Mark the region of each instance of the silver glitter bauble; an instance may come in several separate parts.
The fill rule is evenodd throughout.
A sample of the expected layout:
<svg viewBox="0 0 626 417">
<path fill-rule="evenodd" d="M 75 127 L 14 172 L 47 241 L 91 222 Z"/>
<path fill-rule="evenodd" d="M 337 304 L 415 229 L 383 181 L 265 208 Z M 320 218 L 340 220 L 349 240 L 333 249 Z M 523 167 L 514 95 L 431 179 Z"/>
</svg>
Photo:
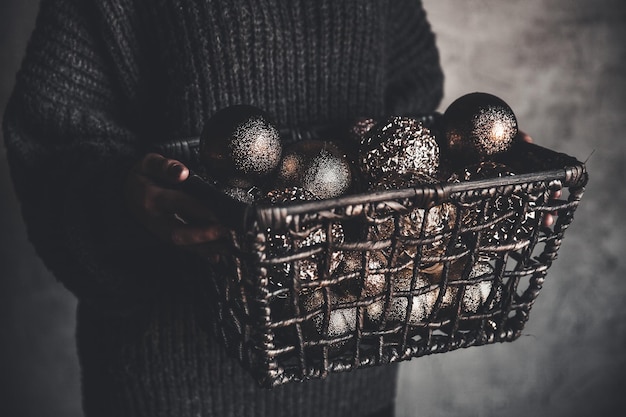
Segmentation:
<svg viewBox="0 0 626 417">
<path fill-rule="evenodd" d="M 275 170 L 280 160 L 282 153 L 282 145 L 279 133 L 268 115 L 263 111 L 253 106 L 245 105 L 234 105 L 220 110 L 213 115 L 204 126 L 200 139 L 199 158 L 208 174 L 219 182 L 238 187 L 246 187 L 252 185 Z"/>
<path fill-rule="evenodd" d="M 375 182 L 392 172 L 403 173 L 410 171 L 414 171 L 431 176 L 436 175 L 439 165 L 439 147 L 432 132 L 419 120 L 408 117 L 392 117 L 378 124 L 367 132 L 364 138 L 359 155 L 359 161 L 361 169 L 371 182 Z"/>
<path fill-rule="evenodd" d="M 367 263 L 367 270 L 365 271 L 365 276 L 363 281 L 362 294 L 363 297 L 375 297 L 380 295 L 384 292 L 386 284 L 386 275 L 385 268 L 387 268 L 387 259 L 381 252 L 373 251 L 368 254 Z M 363 269 L 359 262 L 359 270 Z"/>
<path fill-rule="evenodd" d="M 261 198 L 261 190 L 256 187 L 239 187 L 224 185 L 219 188 L 223 193 L 236 200 L 247 204 L 251 204 L 255 202 Z"/>
<path fill-rule="evenodd" d="M 438 288 L 430 289 L 430 283 L 423 275 L 419 274 L 415 277 L 414 285 L 411 293 L 411 285 L 413 272 L 411 268 L 405 268 L 394 275 L 392 282 L 394 290 L 394 295 L 390 300 L 389 308 L 385 321 L 395 323 L 405 321 L 408 311 L 408 321 L 409 325 L 417 325 L 427 319 L 431 313 L 437 299 Z M 374 323 L 380 322 L 383 318 L 385 303 L 384 298 L 373 303 L 366 308 L 366 317 Z M 397 290 L 403 292 L 402 294 L 396 294 Z M 410 312 L 409 309 L 409 300 L 411 300 Z"/>
<path fill-rule="evenodd" d="M 444 129 L 448 150 L 456 157 L 461 160 L 480 160 L 509 150 L 518 131 L 517 119 L 511 108 L 500 98 L 487 93 L 475 92 L 463 96 L 454 101 L 446 110 L 443 116 Z"/>
<path fill-rule="evenodd" d="M 351 168 L 348 160 L 342 151 L 334 144 L 328 141 L 310 140 L 303 140 L 287 148 L 278 168 L 277 183 L 282 186 L 299 186 L 311 192 L 321 199 L 337 197 L 345 193 L 351 185 L 352 177 Z"/>
<path fill-rule="evenodd" d="M 312 317 L 312 321 L 319 335 L 323 335 L 325 331 L 328 337 L 337 337 L 345 335 L 355 331 L 356 327 L 357 309 L 354 307 L 343 307 L 347 303 L 355 302 L 356 298 L 354 295 L 340 295 L 329 291 L 327 304 L 322 290 L 316 290 L 316 291 L 302 295 L 300 300 L 303 310 L 310 313 L 318 310 L 322 310 Z M 324 321 L 326 314 L 326 309 L 330 309 L 328 317 L 327 327 L 325 330 Z"/>
<path fill-rule="evenodd" d="M 494 267 L 488 262 L 478 260 L 472 266 L 467 278 L 469 280 L 476 280 L 476 282 L 464 284 L 464 291 L 461 306 L 463 312 L 476 313 L 482 308 L 492 309 L 500 302 L 502 295 L 502 288 L 496 287 L 491 303 L 487 306 L 485 305 L 494 287 Z M 451 264 L 448 274 L 448 282 L 454 282 L 462 279 L 466 264 L 466 257 Z M 443 298 L 442 305 L 443 308 L 450 307 L 454 308 L 454 304 L 457 300 L 461 286 L 452 284 L 448 286 Z"/>
</svg>

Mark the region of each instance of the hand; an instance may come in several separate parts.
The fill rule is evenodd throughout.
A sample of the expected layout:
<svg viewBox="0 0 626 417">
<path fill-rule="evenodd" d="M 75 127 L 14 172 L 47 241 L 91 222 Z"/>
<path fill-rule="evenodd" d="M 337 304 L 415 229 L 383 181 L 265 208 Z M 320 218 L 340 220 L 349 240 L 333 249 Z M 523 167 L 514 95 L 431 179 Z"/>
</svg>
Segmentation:
<svg viewBox="0 0 626 417">
<path fill-rule="evenodd" d="M 550 228 L 554 223 L 554 218 L 556 215 L 556 211 L 551 213 L 545 213 L 543 220 L 543 225 Z M 532 137 L 526 133 L 522 131 L 518 131 L 518 139 L 519 139 L 528 143 L 533 143 Z M 551 194 L 551 199 L 557 199 L 561 197 L 561 190 L 557 190 Z"/>
<path fill-rule="evenodd" d="M 134 217 L 149 231 L 161 241 L 170 243 L 183 248 L 209 256 L 215 260 L 218 249 L 224 245 L 228 230 L 219 224 L 212 211 L 191 196 L 174 187 L 187 179 L 189 175 L 189 169 L 182 163 L 155 153 L 149 153 L 139 161 L 131 170 L 126 180 L 125 189 L 125 198 L 127 207 Z"/>
</svg>

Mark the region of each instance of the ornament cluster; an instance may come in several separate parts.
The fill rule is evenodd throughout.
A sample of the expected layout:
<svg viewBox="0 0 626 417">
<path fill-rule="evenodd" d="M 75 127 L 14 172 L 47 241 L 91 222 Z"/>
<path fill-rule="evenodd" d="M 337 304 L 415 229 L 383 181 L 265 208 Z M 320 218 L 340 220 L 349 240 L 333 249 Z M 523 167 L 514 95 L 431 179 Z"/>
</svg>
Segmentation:
<svg viewBox="0 0 626 417">
<path fill-rule="evenodd" d="M 343 136 L 304 140 L 290 144 L 285 143 L 271 117 L 261 109 L 246 105 L 232 106 L 219 111 L 207 123 L 201 137 L 200 158 L 208 178 L 229 196 L 249 204 L 282 205 L 334 198 L 353 192 L 376 192 L 444 182 L 460 182 L 514 175 L 512 168 L 495 161 L 494 157 L 509 151 L 518 132 L 516 117 L 510 107 L 498 97 L 485 93 L 471 93 L 457 99 L 445 111 L 440 128 L 435 132 L 418 118 L 395 116 L 382 119 L 362 118 L 354 120 Z M 443 310 L 457 302 L 465 312 L 475 312 L 487 304 L 498 303 L 502 290 L 492 288 L 492 280 L 479 279 L 494 272 L 490 262 L 479 260 L 470 265 L 465 257 L 449 265 L 448 276 L 461 276 L 464 271 L 476 282 L 463 287 L 449 286 L 441 296 L 437 285 L 443 273 L 443 263 L 434 261 L 416 273 L 411 260 L 419 256 L 423 259 L 440 259 L 449 244 L 445 237 L 420 245 L 397 245 L 395 254 L 373 250 L 366 262 L 359 252 L 332 251 L 326 258 L 317 248 L 326 243 L 343 244 L 349 232 L 340 223 L 334 223 L 329 229 L 315 226 L 294 231 L 267 230 L 265 245 L 273 258 L 289 257 L 289 262 L 278 262 L 268 270 L 270 284 L 277 288 L 288 287 L 290 279 L 296 277 L 304 283 L 335 275 L 365 277 L 359 285 L 342 285 L 331 288 L 303 289 L 300 295 L 300 309 L 312 317 L 306 332 L 327 337 L 340 337 L 356 330 L 357 308 L 352 306 L 359 296 L 373 301 L 364 309 L 364 320 L 374 324 L 386 321 L 416 325 L 429 317 L 437 302 Z M 394 233 L 407 241 L 421 233 L 431 236 L 445 235 L 460 222 L 467 228 L 484 221 L 485 212 L 464 212 L 461 217 L 453 204 L 445 203 L 428 209 L 415 208 L 398 216 L 379 221 L 364 231 L 367 241 L 382 241 L 394 238 Z M 481 234 L 481 245 L 496 247 L 517 232 L 511 224 L 499 225 Z M 501 198 L 493 205 L 494 215 L 507 210 L 519 210 L 522 202 L 513 198 Z M 387 279 L 391 256 L 398 262 L 392 283 Z M 389 299 L 384 295 L 393 285 L 393 292 L 406 295 Z M 526 226 L 523 220 L 514 225 L 524 232 Z M 302 254 L 294 260 L 293 253 Z"/>
<path fill-rule="evenodd" d="M 373 190 L 387 190 L 446 181 L 464 181 L 514 174 L 509 168 L 495 163 L 490 159 L 509 150 L 517 133 L 517 121 L 512 109 L 501 99 L 491 94 L 478 92 L 461 96 L 449 106 L 443 115 L 443 127 L 437 135 L 419 119 L 402 116 L 394 116 L 379 120 L 368 118 L 356 119 L 342 136 L 303 140 L 289 145 L 285 144 L 274 121 L 265 111 L 250 105 L 235 105 L 220 110 L 209 119 L 202 132 L 200 144 L 200 160 L 209 178 L 229 196 L 248 203 L 272 203 L 281 192 L 288 196 L 300 189 L 306 191 L 307 199 L 325 199 L 338 197 L 351 192 Z"/>
</svg>

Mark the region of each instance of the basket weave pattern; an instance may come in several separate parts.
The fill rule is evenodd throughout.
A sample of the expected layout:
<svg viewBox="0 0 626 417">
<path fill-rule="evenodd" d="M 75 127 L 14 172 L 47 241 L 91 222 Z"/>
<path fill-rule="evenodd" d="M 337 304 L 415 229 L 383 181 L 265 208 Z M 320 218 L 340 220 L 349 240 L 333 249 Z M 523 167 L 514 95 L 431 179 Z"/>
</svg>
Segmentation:
<svg viewBox="0 0 626 417">
<path fill-rule="evenodd" d="M 324 377 L 329 373 L 389 363 L 460 348 L 513 340 L 519 337 L 569 224 L 583 194 L 586 173 L 580 169 L 566 169 L 551 178 L 547 175 L 524 175 L 503 179 L 379 192 L 288 206 L 257 208 L 247 231 L 236 236 L 237 254 L 228 260 L 215 281 L 215 331 L 263 386 L 274 386 L 295 380 Z M 454 213 L 453 220 L 434 233 L 428 227 L 429 214 L 445 206 Z M 285 252 L 276 255 L 269 238 L 272 233 L 281 233 L 295 243 Z M 297 243 L 316 231 L 323 231 L 325 240 L 305 247 Z M 546 212 L 557 212 L 557 221 L 551 229 L 541 225 Z M 346 230 L 361 231 L 338 239 L 333 231 L 339 224 Z M 314 279 L 302 279 L 302 267 L 318 272 Z M 377 230 L 385 224 L 384 238 L 372 239 L 371 230 Z M 372 279 L 379 284 L 378 290 L 368 292 L 363 289 Z M 566 200 L 550 200 L 550 194 L 561 189 Z M 312 294 L 317 294 L 317 303 L 306 308 L 306 298 Z M 289 272 L 277 279 L 274 275 L 277 269 Z M 335 294 L 347 292 L 350 296 L 337 300 Z M 336 267 L 347 263 L 346 259 L 352 260 L 352 268 Z M 477 274 L 474 269 L 479 264 L 486 266 Z M 403 286 L 396 285 L 402 275 Z M 495 210 L 504 203 L 506 209 Z"/>
<path fill-rule="evenodd" d="M 264 388 L 300 380 L 325 377 L 330 373 L 391 363 L 467 347 L 515 340 L 519 337 L 581 199 L 588 178 L 585 166 L 574 158 L 535 145 L 519 144 L 508 161 L 525 169 L 520 175 L 466 182 L 434 184 L 396 190 L 369 192 L 332 199 L 279 206 L 250 206 L 219 196 L 198 176 L 189 182 L 189 191 L 219 207 L 233 219 L 233 253 L 212 269 L 209 292 L 214 301 L 206 308 L 217 337 Z M 192 160 L 197 141 L 192 141 L 176 152 Z M 542 222 L 546 213 L 556 213 L 555 225 L 546 228 Z M 290 243 L 277 250 L 274 239 L 278 235 Z M 555 191 L 562 191 L 561 200 L 550 199 Z"/>
</svg>

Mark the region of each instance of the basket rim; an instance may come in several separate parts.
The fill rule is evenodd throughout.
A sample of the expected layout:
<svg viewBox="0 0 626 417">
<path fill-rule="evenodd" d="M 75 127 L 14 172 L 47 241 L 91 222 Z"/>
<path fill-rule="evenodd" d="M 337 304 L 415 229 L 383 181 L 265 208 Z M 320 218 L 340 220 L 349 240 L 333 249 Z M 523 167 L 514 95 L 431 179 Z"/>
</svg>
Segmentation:
<svg viewBox="0 0 626 417">
<path fill-rule="evenodd" d="M 541 181 L 562 181 L 563 187 L 578 186 L 585 186 L 588 177 L 585 164 L 574 157 L 531 143 L 522 142 L 517 144 L 522 150 L 557 156 L 566 161 L 564 167 L 518 174 L 510 176 L 452 183 L 440 182 L 390 190 L 365 191 L 329 199 L 310 201 L 281 205 L 273 205 L 258 203 L 245 203 L 218 191 L 213 185 L 207 182 L 200 176 L 193 173 L 183 185 L 195 191 L 194 195 L 204 194 L 206 199 L 219 204 L 226 215 L 228 225 L 237 231 L 247 231 L 254 222 L 258 222 L 260 227 L 276 227 L 276 220 L 311 212 L 330 210 L 340 207 L 363 204 L 365 202 L 373 203 L 406 198 L 439 204 L 446 201 L 455 193 L 517 185 Z"/>
<path fill-rule="evenodd" d="M 365 201 L 372 203 L 404 198 L 421 199 L 425 202 L 432 201 L 437 204 L 447 201 L 452 194 L 479 189 L 487 189 L 496 187 L 511 186 L 539 181 L 562 181 L 564 186 L 585 185 L 587 176 L 585 164 L 573 157 L 532 143 L 520 143 L 519 146 L 541 152 L 559 156 L 567 159 L 570 164 L 558 169 L 545 170 L 519 174 L 503 177 L 468 181 L 457 183 L 442 183 L 426 184 L 391 190 L 371 191 L 361 192 L 330 199 L 311 201 L 306 201 L 285 205 L 274 205 L 248 204 L 248 211 L 253 211 L 257 220 L 261 221 L 262 225 L 271 225 L 270 220 L 278 214 L 283 217 L 317 211 L 322 211 L 344 206 L 361 204 Z M 251 217 L 252 213 L 247 213 L 247 217 Z"/>
</svg>

